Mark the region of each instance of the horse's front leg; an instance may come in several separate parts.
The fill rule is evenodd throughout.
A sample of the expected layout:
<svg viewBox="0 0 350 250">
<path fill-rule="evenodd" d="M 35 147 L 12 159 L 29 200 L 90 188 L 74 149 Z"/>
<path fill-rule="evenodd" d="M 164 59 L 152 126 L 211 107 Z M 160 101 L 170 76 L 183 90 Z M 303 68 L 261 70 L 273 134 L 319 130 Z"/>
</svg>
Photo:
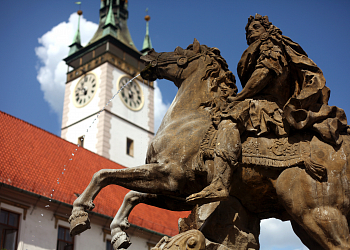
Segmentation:
<svg viewBox="0 0 350 250">
<path fill-rule="evenodd" d="M 120 249 L 125 249 L 129 247 L 131 243 L 128 236 L 125 232 L 130 226 L 128 219 L 128 217 L 133 208 L 140 203 L 142 203 L 153 206 L 170 210 L 175 211 L 179 211 L 192 210 L 194 206 L 187 204 L 184 198 L 177 198 L 154 194 L 137 192 L 138 191 L 130 191 L 125 197 L 123 202 L 112 222 L 110 226 L 112 239 L 112 245 L 115 250 Z"/>
<path fill-rule="evenodd" d="M 81 195 L 74 201 L 73 206 L 72 214 L 69 219 L 71 227 L 70 234 L 74 235 L 78 234 L 90 228 L 90 225 L 87 212 L 93 209 L 94 207 L 93 201 L 102 188 L 108 185 L 113 184 L 121 186 L 133 190 L 146 193 L 166 194 L 176 196 L 180 195 L 179 190 L 179 182 L 184 177 L 179 167 L 166 166 L 154 163 L 156 164 L 148 164 L 133 168 L 119 169 L 104 169 L 95 173 L 90 183 Z"/>
<path fill-rule="evenodd" d="M 128 219 L 129 215 L 132 210 L 136 205 L 145 201 L 146 199 L 155 198 L 158 196 L 155 194 L 142 193 L 134 191 L 130 191 L 125 197 L 123 202 L 112 222 L 110 226 L 112 239 L 111 242 L 114 249 L 125 249 L 129 247 L 131 243 L 129 237 L 125 232 L 130 226 Z"/>
</svg>

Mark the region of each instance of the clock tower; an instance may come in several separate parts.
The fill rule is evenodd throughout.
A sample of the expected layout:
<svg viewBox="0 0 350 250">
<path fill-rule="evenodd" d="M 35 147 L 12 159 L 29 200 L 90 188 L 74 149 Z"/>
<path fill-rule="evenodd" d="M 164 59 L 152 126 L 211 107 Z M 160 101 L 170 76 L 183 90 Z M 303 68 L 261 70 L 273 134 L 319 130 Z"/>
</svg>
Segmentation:
<svg viewBox="0 0 350 250">
<path fill-rule="evenodd" d="M 144 83 L 139 76 L 123 88 L 125 84 L 143 69 L 143 65 L 139 58 L 144 53 L 151 49 L 151 45 L 148 32 L 149 15 L 145 18 L 147 22 L 146 35 L 141 53 L 135 46 L 131 38 L 127 24 L 128 14 L 127 1 L 119 0 L 102 0 L 100 7 L 100 17 L 98 29 L 88 44 L 83 48 L 80 42 L 79 25 L 68 55 L 64 60 L 69 67 L 65 91 L 61 137 L 120 164 L 129 167 L 144 164 L 147 147 L 154 134 L 154 92 L 153 83 Z M 119 89 L 119 94 L 109 103 Z M 79 18 L 82 12 L 78 10 Z"/>
</svg>

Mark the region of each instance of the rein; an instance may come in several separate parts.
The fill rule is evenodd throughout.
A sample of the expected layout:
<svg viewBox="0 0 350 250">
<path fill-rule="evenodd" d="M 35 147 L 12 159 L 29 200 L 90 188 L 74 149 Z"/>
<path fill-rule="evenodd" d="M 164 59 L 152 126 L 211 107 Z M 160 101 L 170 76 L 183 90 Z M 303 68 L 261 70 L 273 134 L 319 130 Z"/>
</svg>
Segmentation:
<svg viewBox="0 0 350 250">
<path fill-rule="evenodd" d="M 178 70 L 176 74 L 176 78 L 180 78 L 181 75 L 185 67 L 186 68 L 188 64 L 188 63 L 204 55 L 202 54 L 197 54 L 188 58 L 189 57 L 183 56 L 178 57 L 180 58 L 168 58 L 161 60 L 160 57 L 164 52 L 163 53 L 159 53 L 156 58 L 156 59 L 151 61 L 151 67 L 154 67 L 152 68 L 163 65 L 178 63 L 176 64 L 179 66 Z M 159 72 L 157 72 L 159 76 L 160 76 Z M 155 69 L 158 71 L 158 68 Z"/>
</svg>

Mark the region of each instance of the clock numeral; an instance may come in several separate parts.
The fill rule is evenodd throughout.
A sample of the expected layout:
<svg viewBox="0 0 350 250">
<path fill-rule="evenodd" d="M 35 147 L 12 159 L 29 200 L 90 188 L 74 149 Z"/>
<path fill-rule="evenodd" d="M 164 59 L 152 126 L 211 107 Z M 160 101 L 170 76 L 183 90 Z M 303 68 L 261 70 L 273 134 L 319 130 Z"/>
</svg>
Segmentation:
<svg viewBox="0 0 350 250">
<path fill-rule="evenodd" d="M 82 99 L 80 99 L 79 104 L 83 103 L 82 102 Z"/>
<path fill-rule="evenodd" d="M 79 97 L 77 97 L 76 100 L 77 103 L 79 101 Z"/>
<path fill-rule="evenodd" d="M 94 84 L 93 83 L 92 88 L 95 88 L 96 84 Z"/>
</svg>

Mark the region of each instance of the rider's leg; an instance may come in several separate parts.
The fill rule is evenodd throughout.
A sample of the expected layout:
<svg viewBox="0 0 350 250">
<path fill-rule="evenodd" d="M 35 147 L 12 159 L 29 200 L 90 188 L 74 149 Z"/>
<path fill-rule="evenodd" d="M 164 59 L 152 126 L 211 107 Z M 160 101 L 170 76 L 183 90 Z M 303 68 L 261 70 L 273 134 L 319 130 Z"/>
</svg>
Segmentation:
<svg viewBox="0 0 350 250">
<path fill-rule="evenodd" d="M 218 128 L 218 132 L 215 152 L 214 165 L 214 175 L 211 184 L 203 189 L 201 192 L 193 194 L 185 199 L 191 203 L 206 203 L 216 201 L 224 200 L 228 198 L 229 194 L 229 190 L 231 178 L 233 167 L 237 165 L 237 160 L 241 152 L 241 145 L 240 134 L 236 124 L 229 120 L 224 120 L 219 124 Z"/>
</svg>

